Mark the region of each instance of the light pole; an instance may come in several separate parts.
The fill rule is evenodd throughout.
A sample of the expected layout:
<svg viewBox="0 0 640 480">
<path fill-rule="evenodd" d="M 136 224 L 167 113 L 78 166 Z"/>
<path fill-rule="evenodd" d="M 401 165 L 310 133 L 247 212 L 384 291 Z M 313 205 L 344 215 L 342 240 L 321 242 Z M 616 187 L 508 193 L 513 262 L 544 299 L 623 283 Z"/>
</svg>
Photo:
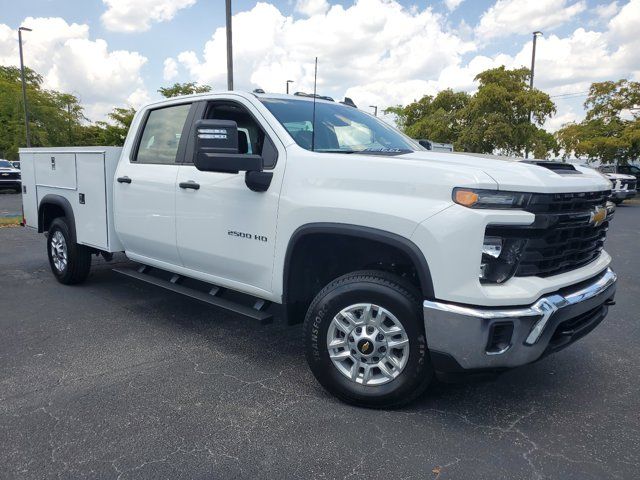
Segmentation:
<svg viewBox="0 0 640 480">
<path fill-rule="evenodd" d="M 536 31 L 533 32 L 533 36 L 532 57 L 531 64 L 530 87 L 532 90 L 534 81 L 535 61 L 536 50 L 537 38 L 538 36 L 542 36 L 544 34 L 540 31 Z"/>
<path fill-rule="evenodd" d="M 536 48 L 537 42 L 537 37 L 544 34 L 540 31 L 534 31 L 533 34 L 532 57 L 531 61 L 530 82 L 530 90 L 532 90 L 534 81 L 535 63 Z M 532 113 L 529 109 L 528 120 L 530 124 L 532 120 Z M 525 148 L 525 158 L 528 158 L 528 153 L 529 155 L 528 149 Z"/>
<path fill-rule="evenodd" d="M 374 109 L 374 116 L 378 117 L 377 116 L 378 106 L 374 105 L 369 105 L 371 106 L 369 107 Z"/>
<path fill-rule="evenodd" d="M 286 83 L 286 94 L 289 94 L 289 85 L 290 83 L 294 83 L 294 81 L 292 80 L 287 80 Z"/>
<path fill-rule="evenodd" d="M 23 56 L 22 35 L 22 31 L 27 31 L 31 33 L 32 29 L 25 27 L 19 27 L 18 31 L 19 43 L 19 51 L 20 61 L 21 75 L 22 91 L 24 110 L 25 121 L 26 137 L 26 144 L 27 148 L 31 148 L 31 140 L 29 122 L 29 118 L 27 102 L 26 88 L 25 73 Z"/>
<path fill-rule="evenodd" d="M 232 27 L 231 4 L 231 0 L 226 0 L 226 27 L 227 49 L 227 78 L 228 90 L 233 90 L 233 65 L 232 42 Z"/>
</svg>

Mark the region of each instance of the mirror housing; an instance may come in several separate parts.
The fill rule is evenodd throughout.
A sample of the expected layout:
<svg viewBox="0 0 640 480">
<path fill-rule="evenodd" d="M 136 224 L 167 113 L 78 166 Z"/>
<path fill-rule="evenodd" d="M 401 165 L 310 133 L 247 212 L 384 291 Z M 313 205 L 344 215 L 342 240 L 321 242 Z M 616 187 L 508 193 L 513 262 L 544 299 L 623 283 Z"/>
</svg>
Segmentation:
<svg viewBox="0 0 640 480">
<path fill-rule="evenodd" d="M 200 120 L 195 123 L 195 146 L 193 162 L 197 170 L 226 173 L 237 173 L 241 171 L 252 172 L 261 172 L 263 168 L 263 161 L 261 155 L 240 154 L 237 123 L 229 120 Z"/>
</svg>

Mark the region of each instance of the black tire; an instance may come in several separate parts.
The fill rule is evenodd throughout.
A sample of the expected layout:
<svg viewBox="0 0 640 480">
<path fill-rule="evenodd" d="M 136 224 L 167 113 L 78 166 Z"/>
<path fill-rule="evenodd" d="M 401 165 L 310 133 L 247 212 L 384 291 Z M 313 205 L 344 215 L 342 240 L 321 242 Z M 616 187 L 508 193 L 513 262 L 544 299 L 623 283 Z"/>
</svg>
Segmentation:
<svg viewBox="0 0 640 480">
<path fill-rule="evenodd" d="M 47 242 L 47 252 L 51 269 L 53 274 L 60 283 L 67 285 L 78 284 L 84 282 L 87 278 L 89 274 L 91 265 L 91 252 L 89 248 L 85 246 L 77 244 L 72 238 L 66 217 L 59 217 L 53 220 L 48 231 Z M 66 243 L 67 255 L 66 267 L 60 269 L 56 265 L 54 261 L 52 249 L 52 243 L 55 233 L 60 231 Z"/>
<path fill-rule="evenodd" d="M 618 199 L 614 199 L 613 202 L 617 206 L 622 204 L 623 202 L 623 200 Z"/>
<path fill-rule="evenodd" d="M 428 351 L 419 294 L 413 286 L 399 277 L 385 272 L 377 271 L 358 271 L 340 277 L 329 284 L 315 297 L 308 310 L 304 323 L 304 337 L 307 361 L 315 377 L 326 390 L 347 403 L 370 408 L 386 408 L 397 407 L 412 401 L 424 392 L 433 377 L 433 372 Z M 329 327 L 335 316 L 343 309 L 358 303 L 371 303 L 389 310 L 400 321 L 409 341 L 409 351 L 407 363 L 398 376 L 387 383 L 374 386 L 363 385 L 348 378 L 332 363 L 327 346 L 327 336 Z"/>
</svg>

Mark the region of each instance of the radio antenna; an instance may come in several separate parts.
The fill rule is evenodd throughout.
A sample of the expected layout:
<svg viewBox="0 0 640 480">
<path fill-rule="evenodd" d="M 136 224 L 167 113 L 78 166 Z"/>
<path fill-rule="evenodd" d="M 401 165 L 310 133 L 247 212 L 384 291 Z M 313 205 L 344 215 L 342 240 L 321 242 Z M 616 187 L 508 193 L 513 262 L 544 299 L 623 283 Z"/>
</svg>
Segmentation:
<svg viewBox="0 0 640 480">
<path fill-rule="evenodd" d="M 318 59 L 319 58 L 315 57 L 314 83 L 313 102 L 312 125 L 311 151 L 315 151 L 315 130 L 316 132 L 315 125 L 316 108 L 317 84 L 317 71 Z"/>
</svg>

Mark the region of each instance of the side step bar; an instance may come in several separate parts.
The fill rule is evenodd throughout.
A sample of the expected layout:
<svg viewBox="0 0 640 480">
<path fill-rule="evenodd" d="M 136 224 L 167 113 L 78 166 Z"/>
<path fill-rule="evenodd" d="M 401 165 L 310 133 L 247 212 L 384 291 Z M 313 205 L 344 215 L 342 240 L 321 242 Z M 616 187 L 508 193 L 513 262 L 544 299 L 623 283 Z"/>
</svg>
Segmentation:
<svg viewBox="0 0 640 480">
<path fill-rule="evenodd" d="M 271 303 L 260 299 L 256 300 L 254 307 L 250 307 L 221 297 L 225 289 L 220 287 L 210 285 L 210 292 L 206 293 L 196 289 L 181 285 L 180 282 L 184 277 L 176 274 L 172 276 L 170 280 L 165 280 L 149 274 L 154 268 L 143 266 L 137 269 L 113 269 L 114 272 L 175 292 L 200 301 L 253 319 L 264 325 L 273 322 L 273 315 L 264 311 Z"/>
</svg>

